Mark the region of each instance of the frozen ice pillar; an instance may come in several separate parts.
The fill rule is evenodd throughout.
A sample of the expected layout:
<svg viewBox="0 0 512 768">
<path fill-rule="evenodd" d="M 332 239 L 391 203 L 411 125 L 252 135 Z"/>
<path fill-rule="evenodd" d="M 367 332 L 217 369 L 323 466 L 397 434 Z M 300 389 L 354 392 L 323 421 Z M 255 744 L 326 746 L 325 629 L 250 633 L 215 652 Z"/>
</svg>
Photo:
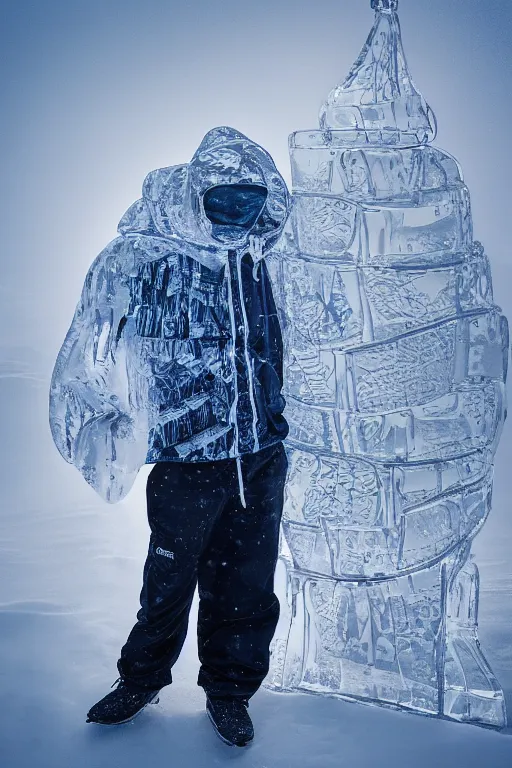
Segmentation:
<svg viewBox="0 0 512 768">
<path fill-rule="evenodd" d="M 431 144 L 435 134 L 435 116 L 411 81 L 402 46 L 396 0 L 374 0 L 375 22 L 367 42 L 345 81 L 331 92 L 320 111 L 320 129 L 298 131 L 289 138 L 294 197 L 289 229 L 280 244 L 275 273 L 285 325 L 287 418 L 290 424 L 288 480 L 279 571 L 283 611 L 273 645 L 272 668 L 267 683 L 275 689 L 334 694 L 500 728 L 506 721 L 504 697 L 476 639 L 479 573 L 470 553 L 472 540 L 486 521 L 491 507 L 493 461 L 505 416 L 505 385 L 508 357 L 508 323 L 493 300 L 489 262 L 480 243 L 473 240 L 469 192 L 456 159 Z"/>
</svg>

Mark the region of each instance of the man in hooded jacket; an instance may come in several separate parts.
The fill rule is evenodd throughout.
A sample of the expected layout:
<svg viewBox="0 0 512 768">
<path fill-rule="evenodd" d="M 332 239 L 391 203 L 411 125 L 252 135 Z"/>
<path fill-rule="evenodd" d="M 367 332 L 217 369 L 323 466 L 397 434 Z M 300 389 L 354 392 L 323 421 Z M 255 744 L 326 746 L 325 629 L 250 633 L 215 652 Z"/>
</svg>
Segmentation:
<svg viewBox="0 0 512 768">
<path fill-rule="evenodd" d="M 130 208 L 119 223 L 119 236 L 101 253 L 88 274 L 78 308 L 54 369 L 50 399 L 51 429 L 59 451 L 107 501 L 114 502 L 126 495 L 142 463 L 155 463 L 147 483 L 147 504 L 151 536 L 137 620 L 120 654 L 118 686 L 88 712 L 88 722 L 115 724 L 130 720 L 157 696 L 159 690 L 172 682 L 171 670 L 184 643 L 195 585 L 199 588 L 198 646 L 201 665 L 198 681 L 207 694 L 207 711 L 219 735 L 230 744 L 245 745 L 254 735 L 247 706 L 268 672 L 269 647 L 280 612 L 273 586 L 287 462 L 282 442 L 287 433 L 282 394 L 282 340 L 268 273 L 263 257 L 280 236 L 286 220 L 289 202 L 286 186 L 268 153 L 241 134 L 226 127 L 209 131 L 189 164 L 161 169 L 146 177 L 142 198 Z"/>
</svg>

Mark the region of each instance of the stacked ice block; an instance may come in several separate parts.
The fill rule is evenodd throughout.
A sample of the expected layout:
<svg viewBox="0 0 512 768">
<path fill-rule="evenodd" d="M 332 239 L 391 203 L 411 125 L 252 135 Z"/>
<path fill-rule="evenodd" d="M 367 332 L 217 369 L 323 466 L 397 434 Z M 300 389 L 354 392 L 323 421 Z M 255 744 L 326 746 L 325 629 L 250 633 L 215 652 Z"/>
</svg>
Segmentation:
<svg viewBox="0 0 512 768">
<path fill-rule="evenodd" d="M 300 131 L 289 137 L 294 199 L 290 229 L 281 244 L 276 279 L 285 317 L 287 416 L 292 427 L 289 442 L 290 471 L 285 511 L 281 568 L 287 595 L 275 640 L 269 685 L 277 689 L 336 694 L 499 727 L 505 724 L 504 696 L 481 651 L 476 636 L 479 578 L 470 554 L 471 542 L 490 512 L 493 458 L 505 416 L 505 384 L 508 350 L 507 322 L 493 301 L 489 263 L 481 244 L 473 240 L 469 194 L 456 159 L 430 143 L 435 137 L 435 117 L 411 81 L 402 47 L 396 0 L 372 0 L 376 15 L 368 40 L 345 81 L 330 93 L 320 112 L 320 130 Z"/>
</svg>

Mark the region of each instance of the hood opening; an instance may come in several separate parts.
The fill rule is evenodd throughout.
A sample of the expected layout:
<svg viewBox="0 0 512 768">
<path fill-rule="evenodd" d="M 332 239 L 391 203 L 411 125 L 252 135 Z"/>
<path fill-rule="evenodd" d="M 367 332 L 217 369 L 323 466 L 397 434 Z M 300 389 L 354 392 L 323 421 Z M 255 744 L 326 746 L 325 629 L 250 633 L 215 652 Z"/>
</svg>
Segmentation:
<svg viewBox="0 0 512 768">
<path fill-rule="evenodd" d="M 204 212 L 212 226 L 212 236 L 216 239 L 225 242 L 231 239 L 236 241 L 250 233 L 260 217 L 265 206 L 268 195 L 268 191 L 265 186 L 257 184 L 236 183 L 238 184 L 218 184 L 207 189 L 203 195 L 203 206 Z"/>
<path fill-rule="evenodd" d="M 148 174 L 143 184 L 143 198 L 132 205 L 121 220 L 118 228 L 121 235 L 143 235 L 170 239 L 186 253 L 212 269 L 219 270 L 224 264 L 226 248 L 244 246 L 251 236 L 258 238 L 264 251 L 268 252 L 277 241 L 283 230 L 289 210 L 289 199 L 286 185 L 269 154 L 262 148 L 234 129 L 225 126 L 216 128 L 208 132 L 189 163 L 155 170 Z"/>
</svg>

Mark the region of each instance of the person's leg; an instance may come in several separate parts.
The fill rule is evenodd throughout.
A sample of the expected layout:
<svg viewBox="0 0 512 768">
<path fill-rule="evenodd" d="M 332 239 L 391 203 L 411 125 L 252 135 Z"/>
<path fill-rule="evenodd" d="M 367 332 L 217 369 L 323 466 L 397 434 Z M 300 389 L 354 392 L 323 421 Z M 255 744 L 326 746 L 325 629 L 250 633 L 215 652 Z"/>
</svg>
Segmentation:
<svg viewBox="0 0 512 768">
<path fill-rule="evenodd" d="M 122 649 L 118 667 L 122 680 L 147 689 L 158 689 L 172 682 L 171 668 L 178 658 L 186 636 L 190 608 L 197 580 L 198 561 L 214 522 L 220 514 L 229 496 L 226 479 L 229 474 L 230 461 L 201 463 L 160 463 L 153 468 L 148 479 L 147 490 L 148 517 L 151 530 L 149 550 L 145 566 L 141 596 L 141 608 L 137 615 L 138 620 Z"/>
<path fill-rule="evenodd" d="M 279 445 L 242 458 L 246 510 L 241 503 L 236 482 L 230 499 L 215 523 L 208 546 L 201 557 L 199 567 L 199 593 L 198 646 L 201 665 L 198 682 L 209 696 L 233 696 L 249 699 L 257 690 L 268 672 L 269 662 L 269 648 L 279 616 L 279 603 L 274 591 L 274 574 L 278 553 L 279 530 L 282 511 L 287 462 L 284 446 Z"/>
</svg>

